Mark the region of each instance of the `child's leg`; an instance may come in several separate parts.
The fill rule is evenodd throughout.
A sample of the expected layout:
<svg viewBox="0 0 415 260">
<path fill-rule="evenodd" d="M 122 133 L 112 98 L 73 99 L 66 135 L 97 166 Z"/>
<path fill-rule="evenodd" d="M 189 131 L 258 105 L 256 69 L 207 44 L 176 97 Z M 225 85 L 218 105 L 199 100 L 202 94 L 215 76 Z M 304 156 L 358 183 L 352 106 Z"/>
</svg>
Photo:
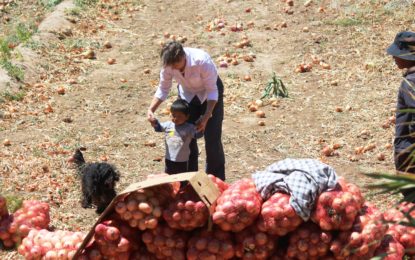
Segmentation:
<svg viewBox="0 0 415 260">
<path fill-rule="evenodd" d="M 188 162 L 176 162 L 166 159 L 165 160 L 165 172 L 169 174 L 175 174 L 179 173 L 188 172 Z"/>
<path fill-rule="evenodd" d="M 196 139 L 192 139 L 189 145 L 190 152 L 188 166 L 188 170 L 191 171 L 198 171 L 198 161 L 199 151 L 197 141 Z"/>
</svg>

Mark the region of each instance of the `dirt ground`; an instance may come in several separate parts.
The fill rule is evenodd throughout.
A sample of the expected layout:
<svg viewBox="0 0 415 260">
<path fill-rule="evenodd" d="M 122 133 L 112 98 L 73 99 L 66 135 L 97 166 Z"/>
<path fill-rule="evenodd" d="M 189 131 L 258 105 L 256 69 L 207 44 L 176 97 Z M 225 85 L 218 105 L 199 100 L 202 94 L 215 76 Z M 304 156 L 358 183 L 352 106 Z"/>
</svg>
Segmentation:
<svg viewBox="0 0 415 260">
<path fill-rule="evenodd" d="M 117 166 L 122 175 L 118 190 L 144 178 L 147 174 L 162 171 L 164 150 L 163 136 L 154 132 L 146 118 L 146 110 L 157 87 L 160 68 L 158 55 L 161 42 L 167 41 L 166 32 L 179 38 L 186 37 L 185 46 L 202 48 L 209 52 L 220 67 L 218 59 L 226 54 L 255 55 L 254 62 L 247 62 L 238 57 L 239 64 L 218 69 L 225 86 L 225 118 L 223 126 L 223 142 L 226 155 L 226 175 L 229 182 L 245 177 L 284 157 L 320 159 L 335 168 L 338 174 L 359 185 L 368 199 L 383 208 L 389 207 L 398 198 L 376 194 L 364 187 L 371 181 L 361 175 L 363 171 L 394 171 L 391 145 L 394 132 L 393 118 L 397 91 L 402 74 L 385 53 L 385 49 L 399 30 L 415 29 L 413 17 L 414 7 L 406 1 L 366 1 L 354 0 L 312 1 L 294 0 L 294 6 L 287 10 L 288 5 L 283 1 L 247 0 L 173 1 L 145 1 L 100 0 L 95 6 L 68 10 L 67 16 L 72 22 L 71 32 L 57 40 L 36 42 L 29 47 L 38 54 L 39 73 L 36 84 L 23 84 L 19 92 L 25 94 L 21 100 L 0 99 L 0 141 L 8 139 L 10 143 L 0 144 L 0 193 L 24 198 L 38 199 L 50 202 L 52 225 L 58 229 L 88 230 L 97 216 L 92 209 L 87 210 L 80 208 L 80 185 L 74 169 L 66 161 L 76 147 L 84 146 L 87 150 L 84 155 L 88 161 L 106 160 Z M 262 109 L 267 118 L 259 119 L 247 107 L 248 102 L 258 100 L 271 76 L 276 73 L 288 88 L 289 98 L 278 99 L 273 105 L 266 100 Z M 340 145 L 331 157 L 320 154 L 324 146 Z M 294 70 L 302 63 L 313 64 L 310 72 L 298 73 Z M 207 30 L 215 23 L 215 19 L 222 19 L 226 24 L 222 30 Z M 0 259 L 17 259 L 16 252 L 0 252 Z M 248 38 L 251 44 L 242 49 L 234 46 L 244 38 Z M 90 48 L 96 53 L 96 59 L 86 59 L 83 54 Z M 157 112 L 161 120 L 167 119 L 164 103 Z M 205 153 L 201 148 L 199 168 L 203 169 Z M 358 147 L 370 147 L 367 152 L 355 154 Z M 232 32 L 231 27 L 242 24 L 242 31 Z M 318 64 L 319 60 L 329 65 L 329 70 Z M 109 57 L 115 59 L 115 64 L 108 64 Z M 265 121 L 265 126 L 258 126 L 258 120 Z M 104 46 L 106 41 L 112 44 L 111 49 Z M 65 94 L 57 93 L 60 87 L 64 88 Z M 155 147 L 147 146 L 148 142 L 156 142 Z M 251 81 L 243 80 L 246 75 L 252 77 Z M 54 9 L 43 10 L 44 16 Z M 174 90 L 168 101 L 174 100 Z"/>
</svg>

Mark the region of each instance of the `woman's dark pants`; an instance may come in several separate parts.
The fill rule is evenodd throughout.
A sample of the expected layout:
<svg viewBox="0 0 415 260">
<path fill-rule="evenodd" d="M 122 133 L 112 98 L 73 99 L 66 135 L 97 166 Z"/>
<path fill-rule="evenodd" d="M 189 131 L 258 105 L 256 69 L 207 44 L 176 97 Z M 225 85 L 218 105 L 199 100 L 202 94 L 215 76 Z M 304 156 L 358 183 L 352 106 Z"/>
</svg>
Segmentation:
<svg viewBox="0 0 415 260">
<path fill-rule="evenodd" d="M 223 101 L 223 84 L 220 78 L 218 76 L 217 85 L 219 94 L 218 101 L 215 106 L 211 117 L 208 121 L 204 132 L 206 156 L 206 173 L 211 174 L 225 181 L 225 158 L 221 139 L 222 131 L 222 123 L 224 114 Z M 190 103 L 190 114 L 189 123 L 195 123 L 204 113 L 207 106 L 207 102 L 201 103 L 196 95 Z M 196 140 L 194 138 L 190 144 L 190 149 L 191 151 L 188 163 L 188 171 L 198 171 L 198 158 L 199 152 Z"/>
</svg>

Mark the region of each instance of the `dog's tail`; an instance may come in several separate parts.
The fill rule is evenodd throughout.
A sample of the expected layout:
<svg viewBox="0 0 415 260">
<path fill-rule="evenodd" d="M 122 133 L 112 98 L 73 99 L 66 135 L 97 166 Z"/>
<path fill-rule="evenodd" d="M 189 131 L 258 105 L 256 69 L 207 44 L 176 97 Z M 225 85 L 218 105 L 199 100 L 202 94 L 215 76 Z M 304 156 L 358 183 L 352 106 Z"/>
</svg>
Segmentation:
<svg viewBox="0 0 415 260">
<path fill-rule="evenodd" d="M 82 153 L 80 149 L 76 149 L 76 150 L 74 154 L 69 160 L 69 162 L 73 162 L 74 163 L 79 167 L 80 167 L 85 164 L 85 160 Z"/>
</svg>

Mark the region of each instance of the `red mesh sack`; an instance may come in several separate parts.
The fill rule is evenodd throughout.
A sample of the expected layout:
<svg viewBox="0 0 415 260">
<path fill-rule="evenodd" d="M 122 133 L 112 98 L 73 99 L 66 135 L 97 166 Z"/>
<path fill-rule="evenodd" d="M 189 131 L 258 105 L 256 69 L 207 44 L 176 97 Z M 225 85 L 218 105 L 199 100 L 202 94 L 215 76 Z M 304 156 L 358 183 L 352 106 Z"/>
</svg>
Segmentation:
<svg viewBox="0 0 415 260">
<path fill-rule="evenodd" d="M 233 241 L 233 233 L 227 232 L 222 230 L 216 227 L 213 231 L 209 232 L 205 230 L 198 232 L 193 236 L 189 239 L 188 244 L 187 254 L 186 255 L 188 260 L 211 259 L 232 259 L 235 255 L 235 247 Z"/>
<path fill-rule="evenodd" d="M 235 234 L 236 238 L 236 256 L 239 258 L 248 260 L 249 259 L 254 259 L 258 260 L 267 259 L 274 253 L 277 248 L 277 237 L 273 235 L 270 235 L 264 232 L 259 231 L 255 225 Z"/>
<path fill-rule="evenodd" d="M 295 211 L 289 203 L 290 195 L 281 193 L 274 193 L 268 200 L 263 203 L 259 217 L 257 223 L 257 225 L 260 231 L 265 232 L 272 235 L 276 235 L 283 236 L 292 231 L 296 229 L 304 221 L 296 213 Z"/>
<path fill-rule="evenodd" d="M 415 210 L 411 211 L 415 204 L 408 202 L 403 202 L 396 207 L 398 208 L 386 210 L 383 215 L 386 221 L 391 222 L 388 229 L 387 233 L 393 236 L 406 250 L 406 254 L 411 255 L 415 255 L 415 227 L 410 226 L 406 225 L 398 224 L 400 222 L 409 222 L 408 218 L 403 214 L 408 213 L 413 219 L 415 216 Z"/>
<path fill-rule="evenodd" d="M 373 206 L 367 203 L 365 203 L 355 221 L 351 230 L 347 231 L 341 231 L 333 242 L 330 249 L 333 253 L 336 259 L 348 259 L 352 260 L 369 259 L 374 256 L 374 252 L 379 246 L 387 230 L 388 226 L 385 222 L 382 214 Z"/>
<path fill-rule="evenodd" d="M 405 249 L 403 246 L 396 238 L 389 234 L 386 234 L 383 238 L 381 244 L 376 250 L 375 252 L 375 256 L 383 256 L 382 260 L 402 260 L 405 254 Z"/>
<path fill-rule="evenodd" d="M 315 208 L 311 215 L 312 221 L 319 225 L 321 229 L 326 230 L 348 230 L 351 228 L 360 208 L 361 208 L 362 204 L 360 204 L 362 200 L 354 194 L 347 191 L 343 191 L 336 190 L 330 191 L 322 192 L 319 196 L 317 200 Z"/>
<path fill-rule="evenodd" d="M 23 238 L 26 237 L 31 229 L 44 229 L 48 228 L 50 222 L 49 209 L 49 204 L 43 202 L 32 200 L 23 202 L 22 208 L 18 209 L 15 213 L 3 218 L 0 224 L 0 240 L 2 240 L 5 247 L 12 247 L 16 244 L 20 244 Z"/>
<path fill-rule="evenodd" d="M 154 254 L 157 259 L 178 260 L 184 260 L 186 255 L 186 245 L 189 237 L 189 233 L 183 231 L 172 229 L 165 223 L 158 225 L 156 229 L 146 230 L 142 235 L 142 240 L 145 244 L 147 249 L 150 253 Z"/>
<path fill-rule="evenodd" d="M 173 202 L 169 203 L 168 208 L 163 211 L 163 217 L 166 221 L 168 225 L 172 228 L 183 230 L 192 230 L 198 227 L 202 227 L 206 224 L 209 217 L 209 212 L 208 208 L 200 199 L 198 195 L 194 190 L 190 184 L 181 189 Z"/>
<path fill-rule="evenodd" d="M 320 259 L 325 256 L 330 252 L 330 247 L 332 239 L 332 234 L 328 231 L 324 231 L 320 229 L 320 227 L 313 223 L 307 222 L 302 225 L 297 229 L 293 231 L 290 235 L 289 241 L 289 245 L 287 251 L 287 256 L 291 259 L 308 260 L 306 259 L 315 260 Z"/>
<path fill-rule="evenodd" d="M 227 190 L 225 190 L 217 200 L 217 203 L 212 217 L 214 223 L 218 225 L 222 230 L 226 231 L 239 232 L 253 223 L 260 212 L 262 199 L 260 195 L 256 190 L 255 185 L 252 180 L 247 178 L 236 182 L 230 186 Z"/>
</svg>

